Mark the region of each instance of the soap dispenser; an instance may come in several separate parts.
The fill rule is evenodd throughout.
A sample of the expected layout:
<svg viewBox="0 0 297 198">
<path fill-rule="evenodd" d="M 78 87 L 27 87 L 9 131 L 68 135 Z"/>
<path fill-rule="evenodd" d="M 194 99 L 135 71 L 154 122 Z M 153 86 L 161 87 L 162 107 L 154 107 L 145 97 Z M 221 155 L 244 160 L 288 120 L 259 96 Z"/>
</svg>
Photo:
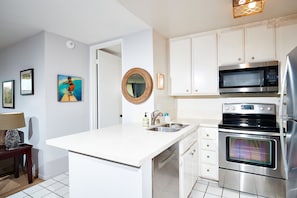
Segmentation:
<svg viewBox="0 0 297 198">
<path fill-rule="evenodd" d="M 171 119 L 168 113 L 164 113 L 164 118 L 166 123 L 168 123 L 172 120 Z"/>
<path fill-rule="evenodd" d="M 143 127 L 147 127 L 145 128 L 149 127 L 149 118 L 147 116 L 147 112 L 145 112 L 145 113 L 142 124 L 143 124 Z"/>
</svg>

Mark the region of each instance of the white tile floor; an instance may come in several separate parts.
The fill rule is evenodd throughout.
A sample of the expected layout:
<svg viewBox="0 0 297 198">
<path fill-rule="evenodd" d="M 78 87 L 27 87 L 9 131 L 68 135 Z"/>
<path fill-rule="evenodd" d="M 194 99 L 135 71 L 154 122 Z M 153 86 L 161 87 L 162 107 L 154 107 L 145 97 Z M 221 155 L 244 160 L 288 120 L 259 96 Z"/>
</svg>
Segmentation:
<svg viewBox="0 0 297 198">
<path fill-rule="evenodd" d="M 68 173 L 64 173 L 53 178 L 40 183 L 33 186 L 10 196 L 8 198 L 69 198 L 69 177 Z M 201 179 L 199 178 L 196 183 L 193 189 L 189 198 L 265 198 L 260 196 L 236 191 L 219 187 L 217 182 Z"/>
<path fill-rule="evenodd" d="M 63 174 L 62 174 L 50 179 L 35 185 L 22 191 L 12 195 L 7 198 L 68 198 L 69 196 L 69 177 L 68 172 Z"/>
<path fill-rule="evenodd" d="M 193 189 L 189 198 L 264 198 L 264 197 L 246 193 L 241 192 L 229 189 L 219 187 L 218 182 L 201 179 L 199 178 L 196 183 Z"/>
</svg>

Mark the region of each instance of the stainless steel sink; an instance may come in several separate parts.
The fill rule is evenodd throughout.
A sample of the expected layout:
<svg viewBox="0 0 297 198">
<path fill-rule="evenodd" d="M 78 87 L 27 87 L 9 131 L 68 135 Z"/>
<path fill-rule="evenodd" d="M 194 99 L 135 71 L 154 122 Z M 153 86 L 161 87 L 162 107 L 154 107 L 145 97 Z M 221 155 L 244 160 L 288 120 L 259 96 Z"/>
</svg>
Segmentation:
<svg viewBox="0 0 297 198">
<path fill-rule="evenodd" d="M 168 127 L 171 128 L 180 129 L 184 128 L 188 126 L 188 124 L 174 123 L 167 123 L 160 126 L 164 127 Z"/>
<path fill-rule="evenodd" d="M 175 123 L 168 123 L 160 125 L 150 128 L 147 129 L 149 130 L 159 132 L 176 132 L 188 126 L 187 124 Z"/>
<path fill-rule="evenodd" d="M 160 132 L 176 132 L 180 130 L 181 129 L 177 129 L 168 127 L 157 126 L 159 127 L 155 127 L 148 129 L 148 130 Z"/>
</svg>

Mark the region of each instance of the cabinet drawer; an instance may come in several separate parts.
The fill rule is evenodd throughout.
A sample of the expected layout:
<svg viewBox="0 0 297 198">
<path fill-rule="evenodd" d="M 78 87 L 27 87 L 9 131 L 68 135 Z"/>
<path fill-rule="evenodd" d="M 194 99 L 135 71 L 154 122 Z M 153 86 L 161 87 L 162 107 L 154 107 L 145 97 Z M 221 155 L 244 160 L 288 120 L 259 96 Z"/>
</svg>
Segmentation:
<svg viewBox="0 0 297 198">
<path fill-rule="evenodd" d="M 201 150 L 201 154 L 200 158 L 202 163 L 207 163 L 215 165 L 218 163 L 218 158 L 216 152 L 209 151 L 203 150 Z"/>
<path fill-rule="evenodd" d="M 216 140 L 218 135 L 218 129 L 216 128 L 206 128 L 208 129 L 201 128 L 199 132 L 200 133 L 202 134 L 199 134 L 201 138 L 205 139 L 209 139 Z"/>
<path fill-rule="evenodd" d="M 213 151 L 216 151 L 217 149 L 217 142 L 213 140 L 208 140 L 204 139 L 200 141 L 201 145 L 201 149 Z"/>
<path fill-rule="evenodd" d="M 200 171 L 201 177 L 207 178 L 210 179 L 218 180 L 218 166 L 205 164 L 201 164 Z"/>
</svg>

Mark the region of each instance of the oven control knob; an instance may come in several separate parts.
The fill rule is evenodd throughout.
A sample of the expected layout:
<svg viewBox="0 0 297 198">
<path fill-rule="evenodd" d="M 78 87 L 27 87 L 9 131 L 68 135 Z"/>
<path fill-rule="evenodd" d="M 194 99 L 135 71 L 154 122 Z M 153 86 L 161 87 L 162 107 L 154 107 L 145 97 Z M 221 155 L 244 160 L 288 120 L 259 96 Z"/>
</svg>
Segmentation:
<svg viewBox="0 0 297 198">
<path fill-rule="evenodd" d="M 235 106 L 232 106 L 231 109 L 234 110 L 235 110 Z"/>
<path fill-rule="evenodd" d="M 260 107 L 260 110 L 263 111 L 265 109 L 262 107 Z"/>
<path fill-rule="evenodd" d="M 229 106 L 226 106 L 225 109 L 226 110 L 228 111 L 229 110 Z"/>
<path fill-rule="evenodd" d="M 271 107 L 267 107 L 267 110 L 270 111 L 273 109 Z"/>
</svg>

